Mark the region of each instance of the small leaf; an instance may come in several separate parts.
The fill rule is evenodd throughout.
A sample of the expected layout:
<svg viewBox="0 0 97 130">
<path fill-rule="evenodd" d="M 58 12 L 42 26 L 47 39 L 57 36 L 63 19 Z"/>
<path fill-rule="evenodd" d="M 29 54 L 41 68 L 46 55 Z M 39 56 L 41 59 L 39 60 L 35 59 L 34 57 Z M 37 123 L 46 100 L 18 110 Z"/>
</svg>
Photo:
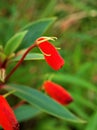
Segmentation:
<svg viewBox="0 0 97 130">
<path fill-rule="evenodd" d="M 30 119 L 41 113 L 41 111 L 37 109 L 32 107 L 33 106 L 28 105 L 25 105 L 21 106 L 16 109 L 14 110 L 16 111 L 14 111 L 18 121 L 20 122 L 23 121 Z"/>
<path fill-rule="evenodd" d="M 56 102 L 46 95 L 45 95 L 41 92 L 32 88 L 30 88 L 27 86 L 12 84 L 11 83 L 9 87 L 9 85 L 4 88 L 8 90 L 9 90 L 9 91 L 14 89 L 17 91 L 13 94 L 15 95 L 22 99 L 26 101 L 35 107 L 39 108 L 42 111 L 52 115 L 68 121 L 79 123 L 84 123 L 86 122 L 78 118 L 74 115 L 61 105 Z"/>
<path fill-rule="evenodd" d="M 10 38 L 6 44 L 5 48 L 4 49 L 5 54 L 8 55 L 9 55 L 15 51 L 20 45 L 23 39 L 27 32 L 28 31 L 22 31 L 24 32 L 20 32 L 16 34 L 11 38 Z"/>
<path fill-rule="evenodd" d="M 44 58 L 43 54 L 37 53 L 31 53 L 27 55 L 24 60 L 43 60 Z M 19 61 L 20 60 L 22 56 L 20 55 L 15 58 L 11 60 L 13 61 Z"/>
</svg>

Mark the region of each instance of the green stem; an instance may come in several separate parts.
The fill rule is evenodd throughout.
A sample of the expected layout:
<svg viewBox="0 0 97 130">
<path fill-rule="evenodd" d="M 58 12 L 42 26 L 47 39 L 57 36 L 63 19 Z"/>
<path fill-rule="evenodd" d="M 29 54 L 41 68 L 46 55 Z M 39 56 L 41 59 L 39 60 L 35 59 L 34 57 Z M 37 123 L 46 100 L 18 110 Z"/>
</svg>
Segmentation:
<svg viewBox="0 0 97 130">
<path fill-rule="evenodd" d="M 13 90 L 3 95 L 4 98 L 5 96 L 5 98 L 10 95 L 14 93 L 15 92 L 17 91 L 15 90 Z"/>
</svg>

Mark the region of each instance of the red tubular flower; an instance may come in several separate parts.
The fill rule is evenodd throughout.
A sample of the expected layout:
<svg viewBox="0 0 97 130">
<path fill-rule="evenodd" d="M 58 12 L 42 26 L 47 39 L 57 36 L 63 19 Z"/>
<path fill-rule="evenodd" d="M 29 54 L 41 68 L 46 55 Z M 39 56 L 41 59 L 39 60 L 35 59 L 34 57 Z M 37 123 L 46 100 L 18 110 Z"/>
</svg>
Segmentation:
<svg viewBox="0 0 97 130">
<path fill-rule="evenodd" d="M 67 105 L 73 101 L 73 99 L 69 93 L 61 86 L 57 84 L 50 81 L 45 81 L 43 85 L 43 89 L 45 90 L 48 95 L 58 102 L 63 105 Z"/>
<path fill-rule="evenodd" d="M 53 38 L 47 37 L 41 37 L 37 39 L 36 42 L 37 45 L 44 55 L 46 62 L 55 70 L 59 70 L 64 64 L 64 60 L 60 55 L 57 50 L 48 40 L 53 40 Z"/>
<path fill-rule="evenodd" d="M 13 112 L 13 111 L 4 97 L 0 95 L 0 124 L 4 129 L 5 130 L 19 130 L 19 125 Z"/>
</svg>

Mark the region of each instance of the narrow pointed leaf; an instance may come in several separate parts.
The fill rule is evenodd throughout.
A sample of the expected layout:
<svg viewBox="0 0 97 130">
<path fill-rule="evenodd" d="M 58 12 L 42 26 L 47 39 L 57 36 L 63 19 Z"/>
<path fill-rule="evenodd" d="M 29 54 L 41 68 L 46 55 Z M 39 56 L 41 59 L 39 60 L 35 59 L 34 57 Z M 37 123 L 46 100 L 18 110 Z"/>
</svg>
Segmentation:
<svg viewBox="0 0 97 130">
<path fill-rule="evenodd" d="M 87 126 L 85 130 L 96 130 L 97 128 L 97 111 L 93 113 L 95 114 L 91 115 L 93 116 L 89 118 L 89 121 Z"/>
<path fill-rule="evenodd" d="M 83 123 L 85 122 L 74 115 L 64 107 L 53 100 L 52 99 L 41 92 L 35 89 L 31 88 L 30 88 L 27 86 L 12 84 L 9 85 L 5 87 L 5 88 L 10 91 L 11 90 L 15 89 L 17 91 L 13 94 L 15 95 L 24 100 L 25 100 L 32 105 L 38 108 L 42 111 L 57 117 L 68 121 L 79 123 Z"/>
<path fill-rule="evenodd" d="M 20 122 L 23 121 L 30 119 L 41 113 L 42 112 L 38 109 L 31 107 L 33 106 L 28 105 L 25 105 L 21 106 L 16 109 L 14 110 L 16 111 L 14 111 L 18 121 Z"/>
<path fill-rule="evenodd" d="M 29 54 L 25 57 L 24 61 L 29 60 L 43 60 L 44 58 L 44 56 L 42 54 L 38 53 L 31 53 Z M 20 55 L 15 58 L 11 60 L 13 61 L 19 61 L 20 60 L 22 56 Z"/>
<path fill-rule="evenodd" d="M 31 23 L 23 28 L 22 30 L 28 30 L 27 34 L 24 38 L 20 47 L 20 49 L 26 48 L 33 44 L 36 39 L 43 35 L 44 32 L 53 24 L 56 19 L 57 18 L 48 18 L 46 19 L 42 19 Z"/>
</svg>

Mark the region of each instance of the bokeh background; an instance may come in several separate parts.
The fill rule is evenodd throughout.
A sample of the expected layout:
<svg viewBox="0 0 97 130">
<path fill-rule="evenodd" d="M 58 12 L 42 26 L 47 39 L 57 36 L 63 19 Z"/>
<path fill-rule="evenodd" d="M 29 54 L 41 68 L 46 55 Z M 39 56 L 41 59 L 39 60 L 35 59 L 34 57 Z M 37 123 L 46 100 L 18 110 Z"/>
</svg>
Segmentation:
<svg viewBox="0 0 97 130">
<path fill-rule="evenodd" d="M 5 45 L 8 39 L 12 36 L 28 23 L 45 18 L 56 17 L 56 21 L 43 35 L 50 36 L 54 36 L 58 38 L 54 43 L 55 47 L 62 48 L 59 51 L 65 60 L 65 64 L 63 68 L 57 72 L 53 71 L 43 60 L 35 61 L 24 62 L 11 78 L 10 81 L 11 82 L 28 85 L 34 88 L 37 88 L 41 86 L 44 80 L 48 79 L 51 75 L 53 81 L 60 84 L 68 90 L 72 95 L 74 99 L 73 103 L 66 107 L 76 115 L 81 118 L 88 121 L 84 124 L 78 124 L 65 121 L 43 113 L 37 115 L 32 118 L 20 123 L 21 127 L 21 130 L 83 130 L 97 130 L 97 0 L 13 0 L 0 0 L 0 44 Z M 10 96 L 10 101 L 13 104 L 19 100 L 16 97 L 12 98 Z M 9 71 L 15 64 L 16 63 L 12 63 L 9 67 Z M 33 51 L 37 52 L 40 50 L 35 50 Z"/>
</svg>

